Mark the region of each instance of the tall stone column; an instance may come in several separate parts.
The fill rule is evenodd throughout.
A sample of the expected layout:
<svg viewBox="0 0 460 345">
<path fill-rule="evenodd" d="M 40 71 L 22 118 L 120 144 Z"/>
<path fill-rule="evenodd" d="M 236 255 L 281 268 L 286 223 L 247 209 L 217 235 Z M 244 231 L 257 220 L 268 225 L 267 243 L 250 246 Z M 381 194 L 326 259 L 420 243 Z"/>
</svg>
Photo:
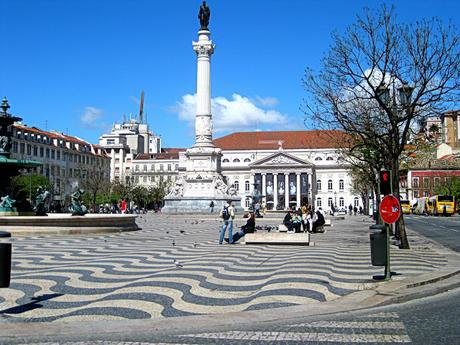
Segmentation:
<svg viewBox="0 0 460 345">
<path fill-rule="evenodd" d="M 279 174 L 275 173 L 273 175 L 273 200 L 274 204 L 273 205 L 274 210 L 277 210 L 278 202 L 278 175 Z"/>
<path fill-rule="evenodd" d="M 193 147 L 214 147 L 212 140 L 212 130 L 211 99 L 210 61 L 211 56 L 214 52 L 215 46 L 210 39 L 211 32 L 207 30 L 200 30 L 198 33 L 198 42 L 193 42 L 193 48 L 197 55 L 197 83 L 196 108 L 195 131 L 195 143 Z"/>
<path fill-rule="evenodd" d="M 313 196 L 313 189 L 312 178 L 312 174 L 310 173 L 309 172 L 307 176 L 308 178 L 308 196 L 309 204 L 313 206 L 314 206 L 314 202 L 312 198 Z"/>
</svg>

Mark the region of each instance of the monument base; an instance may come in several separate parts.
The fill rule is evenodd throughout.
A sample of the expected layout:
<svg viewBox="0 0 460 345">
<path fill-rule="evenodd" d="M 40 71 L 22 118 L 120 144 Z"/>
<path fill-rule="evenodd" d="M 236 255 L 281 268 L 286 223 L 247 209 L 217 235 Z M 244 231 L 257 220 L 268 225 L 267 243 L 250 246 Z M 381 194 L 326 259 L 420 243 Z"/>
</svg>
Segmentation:
<svg viewBox="0 0 460 345">
<path fill-rule="evenodd" d="M 208 214 L 211 212 L 210 203 L 214 201 L 214 212 L 219 212 L 226 203 L 226 202 L 231 200 L 234 207 L 236 215 L 240 215 L 243 216 L 243 209 L 241 206 L 241 198 L 226 198 L 220 197 L 216 198 L 208 197 L 183 197 L 181 198 L 167 197 L 164 199 L 165 205 L 161 211 L 162 213 L 177 214 Z"/>
</svg>

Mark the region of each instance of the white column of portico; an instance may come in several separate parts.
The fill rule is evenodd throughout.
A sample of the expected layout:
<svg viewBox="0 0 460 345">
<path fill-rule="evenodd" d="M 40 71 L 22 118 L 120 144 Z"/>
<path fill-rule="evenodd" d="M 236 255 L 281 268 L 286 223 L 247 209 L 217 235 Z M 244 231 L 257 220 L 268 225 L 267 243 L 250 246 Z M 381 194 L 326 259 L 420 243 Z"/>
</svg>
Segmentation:
<svg viewBox="0 0 460 345">
<path fill-rule="evenodd" d="M 296 199 L 297 207 L 298 209 L 301 205 L 301 190 L 300 177 L 300 173 L 296 173 Z"/>
<path fill-rule="evenodd" d="M 265 202 L 266 204 L 266 173 L 262 173 L 262 193 L 263 197 L 262 198 L 262 202 Z"/>
<path fill-rule="evenodd" d="M 285 209 L 289 209 L 289 174 L 287 173 L 283 174 L 285 175 Z"/>
<path fill-rule="evenodd" d="M 313 192 L 312 175 L 311 173 L 308 173 L 308 197 L 310 205 L 314 206 L 314 201 L 312 200 Z"/>
<path fill-rule="evenodd" d="M 276 210 L 278 205 L 278 183 L 277 178 L 278 180 L 278 175 L 279 174 L 275 173 L 273 175 L 273 195 L 274 201 L 273 199 L 274 205 L 273 203 L 274 210 Z"/>
</svg>

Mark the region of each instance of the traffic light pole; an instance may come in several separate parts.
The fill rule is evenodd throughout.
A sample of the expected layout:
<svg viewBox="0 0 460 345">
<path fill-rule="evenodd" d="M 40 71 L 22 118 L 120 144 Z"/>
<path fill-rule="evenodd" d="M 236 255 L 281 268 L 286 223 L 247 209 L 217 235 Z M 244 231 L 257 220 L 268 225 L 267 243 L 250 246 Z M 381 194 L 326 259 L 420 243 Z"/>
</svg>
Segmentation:
<svg viewBox="0 0 460 345">
<path fill-rule="evenodd" d="M 390 234 L 389 227 L 386 227 L 386 247 L 387 245 L 386 251 L 387 257 L 385 269 L 385 276 L 384 280 L 389 280 L 391 279 L 391 275 L 390 254 Z M 389 171 L 390 175 L 390 192 L 392 196 L 393 194 L 393 179 L 392 172 L 391 170 Z M 389 226 L 394 226 L 394 223 Z M 394 233 L 394 228 L 393 231 Z"/>
</svg>

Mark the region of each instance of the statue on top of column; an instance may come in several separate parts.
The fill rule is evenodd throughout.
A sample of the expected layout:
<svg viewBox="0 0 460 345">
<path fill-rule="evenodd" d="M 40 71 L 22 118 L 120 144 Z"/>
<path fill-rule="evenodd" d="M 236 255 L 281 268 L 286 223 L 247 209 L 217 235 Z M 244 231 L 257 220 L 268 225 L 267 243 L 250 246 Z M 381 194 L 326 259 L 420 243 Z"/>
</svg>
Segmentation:
<svg viewBox="0 0 460 345">
<path fill-rule="evenodd" d="M 206 3 L 206 1 L 203 1 L 202 5 L 200 7 L 198 18 L 199 18 L 201 27 L 200 30 L 208 30 L 209 21 L 210 15 L 210 10 Z"/>
</svg>

